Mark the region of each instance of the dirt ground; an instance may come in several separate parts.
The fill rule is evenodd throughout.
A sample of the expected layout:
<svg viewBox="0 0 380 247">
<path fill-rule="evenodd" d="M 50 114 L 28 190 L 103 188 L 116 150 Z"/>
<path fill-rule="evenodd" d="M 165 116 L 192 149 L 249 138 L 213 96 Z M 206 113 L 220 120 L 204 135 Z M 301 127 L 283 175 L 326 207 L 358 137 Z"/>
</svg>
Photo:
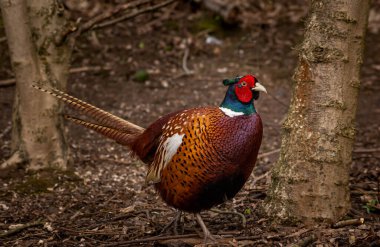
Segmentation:
<svg viewBox="0 0 380 247">
<path fill-rule="evenodd" d="M 223 79 L 253 72 L 268 90 L 269 95 L 262 95 L 256 105 L 264 123 L 264 137 L 260 153 L 264 154 L 280 148 L 281 138 L 281 125 L 288 108 L 292 84 L 291 78 L 297 63 L 297 46 L 301 41 L 308 6 L 302 1 L 293 1 L 285 3 L 275 3 L 271 1 L 257 1 L 250 9 L 251 13 L 246 23 L 240 25 L 227 25 L 212 13 L 193 4 L 182 2 L 122 23 L 84 35 L 78 40 L 72 59 L 72 72 L 69 79 L 68 92 L 73 95 L 144 127 L 165 113 L 194 106 L 218 105 L 224 97 Z M 144 187 L 146 168 L 141 162 L 131 159 L 126 149 L 86 129 L 67 123 L 67 139 L 73 164 L 69 171 L 47 176 L 48 171 L 37 174 L 30 174 L 19 170 L 12 174 L 1 174 L 0 179 L 0 246 L 192 246 L 203 242 L 198 235 L 201 231 L 191 214 L 185 214 L 179 227 L 179 235 L 161 231 L 175 215 L 175 211 L 163 203 L 152 187 Z M 350 185 L 353 207 L 345 219 L 364 219 L 364 224 L 347 226 L 335 228 L 329 225 L 303 226 L 274 226 L 256 210 L 265 197 L 270 178 L 270 169 L 278 158 L 278 153 L 274 152 L 259 159 L 251 177 L 240 193 L 232 201 L 216 207 L 217 211 L 204 211 L 202 215 L 211 232 L 223 236 L 223 241 L 218 245 L 244 246 L 380 246 L 380 208 L 375 202 L 379 200 L 380 150 L 380 32 L 380 1 L 373 1 L 367 37 L 365 58 L 362 73 L 362 82 L 357 115 L 357 136 L 354 148 Z M 0 163 L 10 156 L 11 140 L 11 112 L 15 86 L 0 87 Z M 83 5 L 71 6 L 76 16 L 87 17 L 110 6 L 110 1 L 83 1 Z M 0 42 L 0 81 L 12 77 L 6 42 Z M 18 227 L 23 223 L 26 229 L 4 236 L 5 232 Z M 225 214 L 224 211 L 233 211 L 237 214 Z M 186 74 L 183 67 L 194 73 Z M 1 28 L 0 37 L 5 35 Z M 143 78 L 146 71 L 148 78 Z"/>
</svg>

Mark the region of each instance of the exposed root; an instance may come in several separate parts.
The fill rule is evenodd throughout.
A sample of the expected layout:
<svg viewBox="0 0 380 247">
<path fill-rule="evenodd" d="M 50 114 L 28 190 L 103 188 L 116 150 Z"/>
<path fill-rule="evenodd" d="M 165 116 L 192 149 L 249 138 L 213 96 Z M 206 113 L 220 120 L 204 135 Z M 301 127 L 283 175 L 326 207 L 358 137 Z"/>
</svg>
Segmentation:
<svg viewBox="0 0 380 247">
<path fill-rule="evenodd" d="M 11 170 L 16 169 L 20 167 L 26 162 L 22 155 L 20 151 L 15 151 L 10 158 L 2 163 L 0 166 L 0 170 L 10 169 Z"/>
<path fill-rule="evenodd" d="M 359 219 L 355 219 L 343 220 L 338 222 L 333 225 L 333 228 L 339 228 L 351 225 L 359 225 L 364 224 L 364 218 L 357 218 Z"/>
<path fill-rule="evenodd" d="M 4 238 L 11 235 L 15 234 L 25 229 L 36 226 L 43 225 L 43 222 L 39 220 L 37 221 L 25 224 L 23 224 L 17 227 L 5 232 L 0 234 L 0 238 Z"/>
</svg>

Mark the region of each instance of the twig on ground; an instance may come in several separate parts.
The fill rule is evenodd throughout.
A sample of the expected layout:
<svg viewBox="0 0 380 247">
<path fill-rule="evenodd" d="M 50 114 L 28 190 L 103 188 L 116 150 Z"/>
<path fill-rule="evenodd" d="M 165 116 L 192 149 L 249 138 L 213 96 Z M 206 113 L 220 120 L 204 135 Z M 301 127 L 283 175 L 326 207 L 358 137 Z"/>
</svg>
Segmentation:
<svg viewBox="0 0 380 247">
<path fill-rule="evenodd" d="M 298 237 L 304 233 L 309 232 L 307 231 L 311 231 L 311 229 L 300 229 L 300 230 L 295 232 L 291 234 L 286 236 L 286 238 L 289 238 Z"/>
<path fill-rule="evenodd" d="M 0 135 L 0 139 L 1 139 L 11 131 L 12 127 L 12 126 L 9 122 L 9 124 Z"/>
<path fill-rule="evenodd" d="M 253 180 L 252 184 L 254 185 L 255 184 L 259 181 L 264 178 L 267 178 L 269 176 L 270 172 L 269 170 L 268 172 L 266 172 L 263 174 L 259 176 L 254 176 L 253 174 Z"/>
<path fill-rule="evenodd" d="M 258 159 L 266 157 L 276 153 L 280 152 L 281 149 L 279 147 L 278 149 L 272 150 L 265 153 L 260 154 L 258 155 Z"/>
<path fill-rule="evenodd" d="M 355 219 L 343 220 L 336 223 L 331 227 L 335 228 L 339 228 L 352 225 L 359 225 L 364 224 L 364 218 L 358 218 L 360 219 Z"/>
<path fill-rule="evenodd" d="M 187 62 L 189 54 L 189 49 L 187 46 L 184 52 L 184 55 L 182 61 L 182 67 L 184 71 L 185 75 L 189 75 L 194 74 L 194 71 L 188 69 L 187 64 Z"/>
<path fill-rule="evenodd" d="M 0 87 L 4 87 L 13 86 L 15 84 L 16 80 L 15 78 L 11 78 L 9 79 L 1 80 L 0 83 Z"/>
<path fill-rule="evenodd" d="M 367 153 L 380 152 L 380 148 L 367 148 L 369 149 L 363 148 L 358 148 L 353 151 L 356 153 Z"/>
<path fill-rule="evenodd" d="M 317 238 L 315 234 L 313 234 L 311 235 L 306 237 L 299 240 L 299 241 L 292 245 L 289 246 L 293 247 L 306 247 L 308 246 L 317 240 Z"/>
<path fill-rule="evenodd" d="M 223 211 L 216 209 L 211 209 L 212 212 L 215 212 L 221 214 L 231 214 L 239 216 L 242 220 L 242 225 L 244 229 L 246 226 L 246 222 L 247 222 L 246 218 L 242 213 L 231 211 Z"/>
<path fill-rule="evenodd" d="M 285 233 L 282 233 L 273 235 L 268 235 L 267 234 L 266 239 L 271 240 L 278 240 L 283 239 L 286 235 Z"/>
<path fill-rule="evenodd" d="M 358 195 L 376 195 L 380 192 L 376 191 L 370 191 L 358 190 L 354 190 L 350 192 L 351 194 Z"/>
<path fill-rule="evenodd" d="M 261 238 L 263 238 L 263 236 L 261 235 L 257 235 L 253 236 L 244 236 L 234 237 L 234 239 L 239 240 L 257 240 Z"/>
<path fill-rule="evenodd" d="M 14 228 L 10 230 L 0 234 L 0 238 L 4 238 L 11 235 L 15 234 L 25 229 L 36 226 L 43 225 L 43 222 L 40 220 L 38 220 L 33 222 L 24 224 L 18 227 Z"/>
<path fill-rule="evenodd" d="M 108 67 L 98 66 L 85 66 L 81 67 L 73 68 L 69 69 L 69 73 L 77 73 L 93 71 L 105 71 L 110 70 L 112 69 Z M 11 79 L 1 80 L 0 83 L 0 87 L 4 87 L 11 86 L 15 85 L 16 81 L 16 79 L 14 78 L 9 78 Z"/>
<path fill-rule="evenodd" d="M 78 230 L 62 227 L 57 228 L 61 231 L 65 231 L 69 232 L 76 233 L 82 236 L 89 235 L 106 235 L 112 236 L 117 235 L 121 235 L 124 233 L 121 231 L 117 231 L 114 229 L 113 231 L 107 230 Z"/>
<path fill-rule="evenodd" d="M 186 235 L 168 236 L 161 236 L 146 238 L 133 240 L 125 241 L 121 241 L 104 245 L 102 246 L 108 246 L 106 247 L 113 246 L 117 246 L 130 244 L 137 243 L 149 242 L 163 240 L 182 239 L 186 238 L 190 238 L 199 237 L 199 235 L 197 234 L 186 234 Z"/>
<path fill-rule="evenodd" d="M 110 67 L 96 66 L 84 66 L 82 67 L 72 68 L 68 71 L 71 73 L 77 73 L 93 71 L 104 71 L 111 70 L 111 68 Z"/>
<path fill-rule="evenodd" d="M 0 43 L 4 42 L 8 39 L 5 37 L 1 37 L 0 39 Z"/>
</svg>

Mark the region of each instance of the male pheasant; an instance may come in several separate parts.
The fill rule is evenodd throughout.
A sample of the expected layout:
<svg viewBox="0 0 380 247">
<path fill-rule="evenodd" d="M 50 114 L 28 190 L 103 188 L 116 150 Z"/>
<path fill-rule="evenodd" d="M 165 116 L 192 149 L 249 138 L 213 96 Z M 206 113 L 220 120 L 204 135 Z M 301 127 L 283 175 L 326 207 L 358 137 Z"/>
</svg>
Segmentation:
<svg viewBox="0 0 380 247">
<path fill-rule="evenodd" d="M 169 205 L 179 210 L 194 213 L 198 222 L 202 228 L 205 238 L 212 238 L 199 213 L 234 197 L 248 179 L 255 164 L 262 138 L 262 122 L 254 107 L 254 100 L 258 99 L 260 91 L 267 92 L 254 75 L 245 76 L 223 81 L 228 90 L 220 107 L 208 106 L 178 111 L 161 117 L 145 129 L 113 115 L 76 98 L 55 89 L 51 91 L 36 87 L 57 97 L 75 109 L 80 110 L 86 115 L 94 119 L 96 123 L 89 122 L 69 116 L 67 118 L 78 124 L 82 125 L 116 141 L 121 144 L 126 146 L 149 167 L 146 179 L 146 183 L 153 184 L 164 201 Z"/>
</svg>

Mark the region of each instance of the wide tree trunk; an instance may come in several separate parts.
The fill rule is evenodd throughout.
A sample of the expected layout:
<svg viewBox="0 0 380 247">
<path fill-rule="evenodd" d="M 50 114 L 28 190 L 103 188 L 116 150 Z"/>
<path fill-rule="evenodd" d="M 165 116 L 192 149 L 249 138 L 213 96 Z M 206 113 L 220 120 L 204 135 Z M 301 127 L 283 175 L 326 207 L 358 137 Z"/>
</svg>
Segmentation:
<svg viewBox="0 0 380 247">
<path fill-rule="evenodd" d="M 50 167 L 66 169 L 68 158 L 66 144 L 64 139 L 62 122 L 57 112 L 61 108 L 57 100 L 32 88 L 31 84 L 38 84 L 47 87 L 62 88 L 66 87 L 67 74 L 70 52 L 65 45 L 55 46 L 55 38 L 65 25 L 65 19 L 63 15 L 63 10 L 56 0 L 0 0 L 0 5 L 11 57 L 12 66 L 16 77 L 16 88 L 12 124 L 12 148 L 13 154 L 0 168 L 14 167 L 18 165 L 27 164 L 26 168 L 33 170 Z"/>
<path fill-rule="evenodd" d="M 264 209 L 268 215 L 282 222 L 295 223 L 300 221 L 304 223 L 327 222 L 335 221 L 345 215 L 350 208 L 349 175 L 353 145 L 355 134 L 355 119 L 359 86 L 360 67 L 363 61 L 363 52 L 369 7 L 369 0 L 349 0 L 343 1 L 313 0 L 311 4 L 304 40 L 299 51 L 299 61 L 294 78 L 294 89 L 291 103 L 287 118 L 283 125 L 282 143 L 280 157 L 272 172 L 272 180 L 267 198 L 264 204 Z"/>
</svg>

